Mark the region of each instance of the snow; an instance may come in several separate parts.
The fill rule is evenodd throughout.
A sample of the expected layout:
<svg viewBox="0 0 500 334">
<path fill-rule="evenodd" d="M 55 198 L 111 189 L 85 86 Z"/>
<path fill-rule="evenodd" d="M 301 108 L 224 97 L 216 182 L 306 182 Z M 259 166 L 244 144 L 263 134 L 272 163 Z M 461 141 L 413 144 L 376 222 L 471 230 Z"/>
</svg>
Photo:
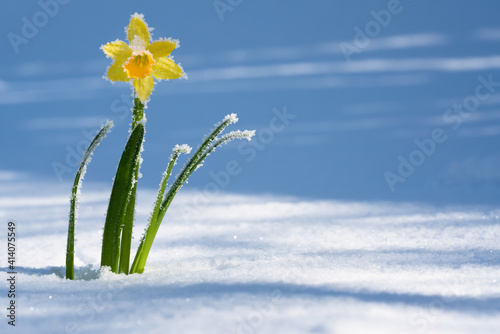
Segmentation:
<svg viewBox="0 0 500 334">
<path fill-rule="evenodd" d="M 0 218 L 5 222 L 11 219 L 16 222 L 18 235 L 17 256 L 18 271 L 17 330 L 21 333 L 284 333 L 497 333 L 500 326 L 500 208 L 482 206 L 438 207 L 417 203 L 357 202 L 306 199 L 268 195 L 243 195 L 222 193 L 199 200 L 200 193 L 183 191 L 176 197 L 157 235 L 144 274 L 126 276 L 99 271 L 101 238 L 109 190 L 99 184 L 84 184 L 76 233 L 75 260 L 77 281 L 63 280 L 70 184 L 24 183 L 18 180 L 0 180 Z M 132 249 L 136 249 L 157 190 L 138 191 L 138 207 Z M 0 248 L 6 250 L 6 223 L 0 232 Z M 7 304 L 6 281 L 0 302 L 4 311 Z M 4 314 L 1 333 L 9 326 Z M 2 277 L 7 277 L 4 264 L 0 269 Z"/>
</svg>

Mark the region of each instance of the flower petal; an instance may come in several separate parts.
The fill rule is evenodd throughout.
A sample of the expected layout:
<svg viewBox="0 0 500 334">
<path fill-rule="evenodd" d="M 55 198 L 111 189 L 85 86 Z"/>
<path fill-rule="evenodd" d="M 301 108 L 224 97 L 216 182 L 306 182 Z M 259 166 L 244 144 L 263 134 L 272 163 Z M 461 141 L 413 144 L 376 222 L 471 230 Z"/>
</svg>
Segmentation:
<svg viewBox="0 0 500 334">
<path fill-rule="evenodd" d="M 166 57 L 156 58 L 153 67 L 152 65 L 153 72 L 153 76 L 158 79 L 176 79 L 184 75 L 182 67 L 178 65 L 172 60 Z"/>
<path fill-rule="evenodd" d="M 123 67 L 123 62 L 115 61 L 108 69 L 107 74 L 108 78 L 112 81 L 122 81 L 126 82 L 130 80 L 130 79 L 127 75 Z"/>
<path fill-rule="evenodd" d="M 152 53 L 154 58 L 163 57 L 167 57 L 174 49 L 178 47 L 179 43 L 178 41 L 170 39 L 166 40 L 161 40 L 155 41 L 145 48 Z"/>
<path fill-rule="evenodd" d="M 139 98 L 142 100 L 140 101 L 146 101 L 149 97 L 153 89 L 154 83 L 154 81 L 153 76 L 149 76 L 143 79 L 135 79 L 133 83 L 135 89 Z"/>
<path fill-rule="evenodd" d="M 119 40 L 116 40 L 105 45 L 101 46 L 101 48 L 106 55 L 114 60 L 119 61 L 124 60 L 130 57 L 132 51 L 128 44 L 123 41 Z"/>
<path fill-rule="evenodd" d="M 150 40 L 150 36 L 148 27 L 146 23 L 143 18 L 143 15 L 135 13 L 132 17 L 129 24 L 127 32 L 127 36 L 130 43 L 134 40 L 135 36 L 137 36 L 142 39 L 145 45 L 149 45 Z"/>
</svg>

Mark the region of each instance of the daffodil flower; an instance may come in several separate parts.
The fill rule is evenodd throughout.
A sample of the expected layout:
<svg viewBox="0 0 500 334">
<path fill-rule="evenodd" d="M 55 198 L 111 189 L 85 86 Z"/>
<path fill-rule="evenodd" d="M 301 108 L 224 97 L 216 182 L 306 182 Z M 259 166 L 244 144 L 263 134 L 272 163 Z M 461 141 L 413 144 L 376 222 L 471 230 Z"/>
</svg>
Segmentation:
<svg viewBox="0 0 500 334">
<path fill-rule="evenodd" d="M 169 57 L 170 53 L 179 46 L 179 41 L 171 39 L 161 39 L 151 42 L 150 29 L 140 14 L 134 13 L 126 30 L 129 43 L 119 40 L 103 45 L 101 48 L 107 56 L 112 58 L 113 62 L 107 71 L 107 78 L 112 81 L 122 81 L 131 83 L 134 93 L 131 128 L 130 134 L 119 162 L 114 179 L 105 220 L 102 239 L 101 268 L 110 267 L 113 273 L 131 274 L 144 272 L 149 253 L 161 223 L 173 199 L 193 172 L 203 165 L 205 158 L 221 145 L 235 139 L 251 139 L 256 131 L 234 131 L 220 136 L 226 127 L 238 121 L 236 114 L 227 115 L 203 140 L 196 151 L 169 187 L 167 187 L 169 179 L 181 153 L 189 154 L 192 148 L 185 144 L 175 146 L 168 165 L 163 175 L 150 219 L 131 266 L 130 255 L 134 225 L 135 207 L 138 181 L 140 176 L 141 154 L 143 147 L 146 120 L 145 115 L 145 103 L 151 94 L 156 80 L 174 79 L 186 76 L 182 68 Z M 75 227 L 82 180 L 93 151 L 112 126 L 112 122 L 107 122 L 91 143 L 84 155 L 73 184 L 70 210 L 66 256 L 66 277 L 74 280 Z"/>
<path fill-rule="evenodd" d="M 101 48 L 107 56 L 112 58 L 114 61 L 107 71 L 107 78 L 112 81 L 119 81 L 130 82 L 131 80 L 137 94 L 141 101 L 146 101 L 149 97 L 153 89 L 154 83 L 154 79 L 160 80 L 171 79 L 175 79 L 186 76 L 181 66 L 175 63 L 169 55 L 175 49 L 179 46 L 179 41 L 170 38 L 166 39 L 164 38 L 151 42 L 150 29 L 144 19 L 142 14 L 135 13 L 131 18 L 130 22 L 126 30 L 129 43 L 119 40 L 114 41 L 102 46 Z"/>
</svg>

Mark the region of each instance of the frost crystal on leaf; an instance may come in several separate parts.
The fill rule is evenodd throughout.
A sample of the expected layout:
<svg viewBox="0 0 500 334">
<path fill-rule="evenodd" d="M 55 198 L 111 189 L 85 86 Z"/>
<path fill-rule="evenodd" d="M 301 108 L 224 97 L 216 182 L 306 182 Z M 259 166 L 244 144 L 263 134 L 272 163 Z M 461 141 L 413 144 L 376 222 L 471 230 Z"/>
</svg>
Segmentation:
<svg viewBox="0 0 500 334">
<path fill-rule="evenodd" d="M 189 154 L 190 153 L 192 149 L 189 145 L 185 144 L 181 144 L 183 145 L 175 145 L 173 149 L 171 150 L 174 152 Z"/>
<path fill-rule="evenodd" d="M 233 140 L 231 139 L 246 139 L 251 142 L 251 138 L 255 135 L 255 130 L 248 130 L 240 131 L 242 130 L 237 130 L 229 133 L 223 136 L 220 140 L 221 142 Z"/>
<path fill-rule="evenodd" d="M 225 122 L 229 120 L 232 123 L 236 123 L 238 121 L 237 114 L 233 113 L 231 114 L 226 116 L 223 120 L 223 122 Z"/>
<path fill-rule="evenodd" d="M 189 145 L 185 144 L 181 144 L 183 145 L 175 145 L 173 149 L 172 148 L 173 153 L 171 155 L 169 159 L 171 160 L 173 159 L 177 159 L 177 156 L 181 154 L 182 153 L 188 154 L 190 153 L 192 149 Z M 174 164 L 178 163 L 176 162 L 176 160 Z"/>
</svg>

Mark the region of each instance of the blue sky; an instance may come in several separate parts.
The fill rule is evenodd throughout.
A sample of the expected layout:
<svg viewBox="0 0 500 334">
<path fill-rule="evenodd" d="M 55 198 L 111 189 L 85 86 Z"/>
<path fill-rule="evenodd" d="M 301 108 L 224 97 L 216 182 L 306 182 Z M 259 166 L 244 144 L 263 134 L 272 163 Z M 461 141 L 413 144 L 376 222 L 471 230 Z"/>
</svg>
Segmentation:
<svg viewBox="0 0 500 334">
<path fill-rule="evenodd" d="M 217 151 L 193 177 L 187 187 L 201 190 L 225 169 L 228 161 L 235 160 L 242 169 L 222 189 L 229 192 L 277 194 L 317 198 L 497 204 L 500 193 L 500 95 L 492 82 L 500 82 L 500 29 L 498 1 L 294 1 L 180 1 L 176 2 L 130 1 L 6 1 L 1 4 L 0 59 L 0 106 L 4 120 L 1 125 L 0 180 L 31 179 L 58 183 L 71 182 L 80 149 L 104 119 L 113 119 L 116 126 L 97 150 L 87 175 L 87 181 L 110 183 L 127 136 L 130 119 L 127 113 L 130 89 L 126 84 L 111 84 L 101 78 L 110 62 L 98 48 L 114 39 L 125 39 L 124 28 L 133 12 L 143 13 L 148 24 L 155 28 L 153 38 L 172 37 L 181 40 L 181 47 L 172 54 L 189 75 L 189 79 L 162 82 L 156 87 L 147 111 L 148 119 L 141 186 L 155 188 L 174 145 L 185 143 L 195 147 L 214 124 L 229 113 L 237 113 L 241 121 L 232 129 L 257 129 L 257 137 L 253 144 L 233 143 Z M 54 164 L 69 167 L 63 174 L 54 172 Z M 470 103 L 470 111 L 453 106 Z"/>
</svg>

